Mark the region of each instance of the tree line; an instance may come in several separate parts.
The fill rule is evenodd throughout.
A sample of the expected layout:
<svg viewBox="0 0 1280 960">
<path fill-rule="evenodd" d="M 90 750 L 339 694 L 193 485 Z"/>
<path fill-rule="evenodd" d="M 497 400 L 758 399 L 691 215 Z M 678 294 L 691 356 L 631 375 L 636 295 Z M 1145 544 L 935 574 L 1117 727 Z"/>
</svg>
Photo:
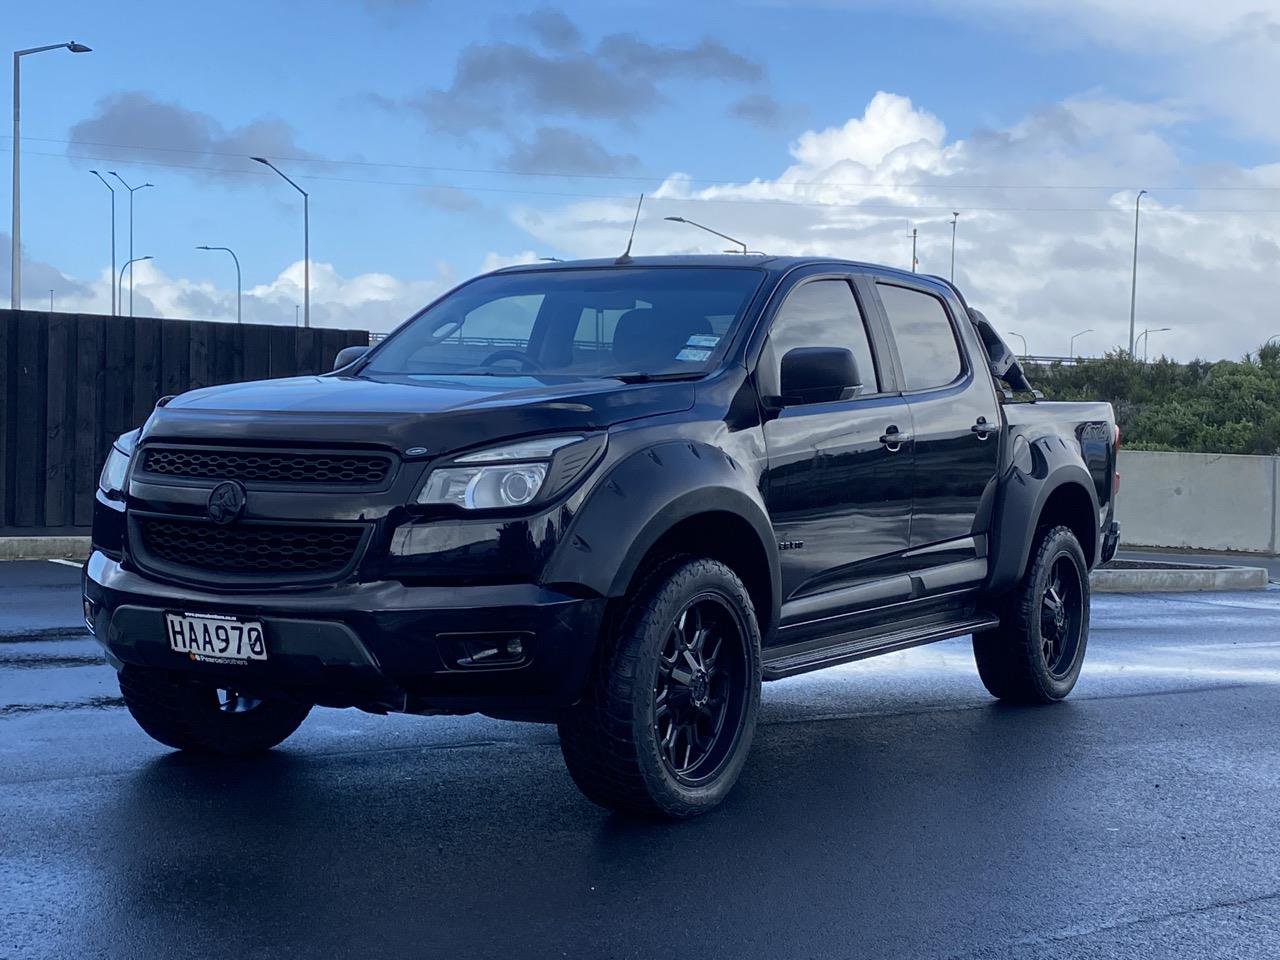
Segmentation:
<svg viewBox="0 0 1280 960">
<path fill-rule="evenodd" d="M 1135 449 L 1237 454 L 1274 455 L 1280 453 L 1280 346 L 1269 344 L 1239 360 L 1175 362 L 1165 357 L 1150 363 L 1135 362 L 1123 351 L 1110 352 L 1102 358 L 1073 364 L 1029 365 L 1026 372 L 1032 384 L 1050 400 L 1107 400 L 1113 404 L 1125 447 Z"/>
</svg>

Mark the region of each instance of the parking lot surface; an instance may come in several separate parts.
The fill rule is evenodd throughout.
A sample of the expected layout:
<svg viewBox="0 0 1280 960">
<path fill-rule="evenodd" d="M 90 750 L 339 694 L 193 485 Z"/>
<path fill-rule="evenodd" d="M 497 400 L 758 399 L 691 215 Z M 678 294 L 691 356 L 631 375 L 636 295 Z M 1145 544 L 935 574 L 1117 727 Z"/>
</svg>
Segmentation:
<svg viewBox="0 0 1280 960">
<path fill-rule="evenodd" d="M 1280 950 L 1280 708 L 1280 590 L 1247 594 L 1098 597 L 1084 676 L 1070 701 L 1045 709 L 1009 708 L 990 700 L 977 678 L 967 640 L 951 641 L 765 686 L 762 724 L 743 778 L 722 809 L 690 823 L 635 822 L 605 813 L 580 797 L 561 765 L 554 729 L 481 718 L 370 717 L 351 711 L 318 710 L 283 748 L 252 761 L 214 761 L 178 755 L 146 739 L 119 704 L 113 675 L 61 607 L 27 640 L 16 626 L 0 640 L 0 954 L 9 957 L 862 957 L 886 958 L 1275 957 Z M 0 570 L 0 607 L 39 611 L 40 575 Z M 72 597 L 75 581 L 48 573 Z"/>
</svg>

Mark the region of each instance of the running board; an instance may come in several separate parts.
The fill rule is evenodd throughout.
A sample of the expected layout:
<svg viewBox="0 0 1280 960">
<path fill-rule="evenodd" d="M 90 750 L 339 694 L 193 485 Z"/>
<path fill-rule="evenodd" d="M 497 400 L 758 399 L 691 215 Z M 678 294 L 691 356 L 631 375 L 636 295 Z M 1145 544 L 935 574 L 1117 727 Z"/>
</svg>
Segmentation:
<svg viewBox="0 0 1280 960">
<path fill-rule="evenodd" d="M 990 614 L 982 614 L 961 620 L 912 628 L 868 638 L 864 637 L 827 646 L 765 660 L 762 671 L 763 680 L 775 680 L 844 663 L 993 628 L 999 625 L 998 618 Z"/>
</svg>

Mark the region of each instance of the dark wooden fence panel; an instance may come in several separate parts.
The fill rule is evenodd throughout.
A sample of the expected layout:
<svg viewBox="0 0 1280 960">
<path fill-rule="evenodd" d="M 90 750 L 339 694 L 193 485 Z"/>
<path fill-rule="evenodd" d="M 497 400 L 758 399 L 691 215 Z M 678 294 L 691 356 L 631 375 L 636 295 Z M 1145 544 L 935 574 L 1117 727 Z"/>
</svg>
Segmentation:
<svg viewBox="0 0 1280 960">
<path fill-rule="evenodd" d="M 92 519 L 93 491 L 109 445 L 116 436 L 144 422 L 159 397 L 213 384 L 322 372 L 330 368 L 339 349 L 369 342 L 365 331 L 312 329 L 161 319 L 0 310 L 0 536 L 86 528 Z"/>
</svg>

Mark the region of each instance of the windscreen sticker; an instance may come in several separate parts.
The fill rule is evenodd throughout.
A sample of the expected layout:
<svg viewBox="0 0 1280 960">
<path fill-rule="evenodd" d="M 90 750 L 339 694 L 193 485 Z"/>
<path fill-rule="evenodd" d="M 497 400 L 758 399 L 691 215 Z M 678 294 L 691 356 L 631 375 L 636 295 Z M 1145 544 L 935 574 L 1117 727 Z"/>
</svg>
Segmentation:
<svg viewBox="0 0 1280 960">
<path fill-rule="evenodd" d="M 714 348 L 718 343 L 721 337 L 711 335 L 691 335 L 687 340 L 686 345 L 692 347 L 703 347 Z"/>
<path fill-rule="evenodd" d="M 705 362 L 711 355 L 711 350 L 686 347 L 677 354 L 676 360 L 684 361 Z"/>
</svg>

